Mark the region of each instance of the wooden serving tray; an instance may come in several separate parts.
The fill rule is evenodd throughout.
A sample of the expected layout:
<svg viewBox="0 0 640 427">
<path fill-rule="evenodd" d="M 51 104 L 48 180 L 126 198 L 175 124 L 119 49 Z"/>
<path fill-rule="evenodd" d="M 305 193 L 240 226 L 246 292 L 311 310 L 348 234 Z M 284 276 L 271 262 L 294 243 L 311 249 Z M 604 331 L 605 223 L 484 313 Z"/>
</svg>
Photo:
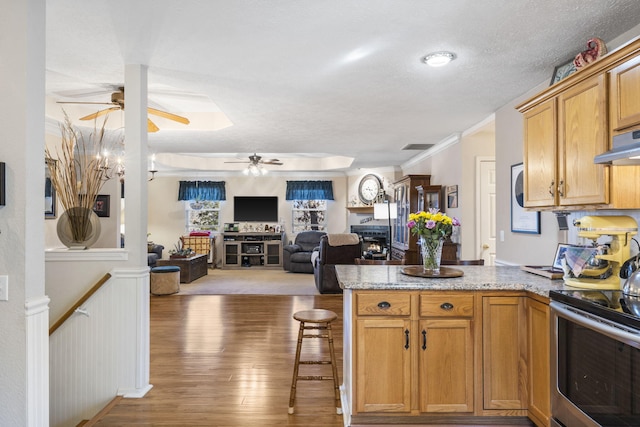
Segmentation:
<svg viewBox="0 0 640 427">
<path fill-rule="evenodd" d="M 408 266 L 401 269 L 401 273 L 411 276 L 430 278 L 449 278 L 460 277 L 464 275 L 463 271 L 452 268 L 446 267 L 440 267 L 440 273 L 438 274 L 425 273 L 422 266 Z"/>
</svg>

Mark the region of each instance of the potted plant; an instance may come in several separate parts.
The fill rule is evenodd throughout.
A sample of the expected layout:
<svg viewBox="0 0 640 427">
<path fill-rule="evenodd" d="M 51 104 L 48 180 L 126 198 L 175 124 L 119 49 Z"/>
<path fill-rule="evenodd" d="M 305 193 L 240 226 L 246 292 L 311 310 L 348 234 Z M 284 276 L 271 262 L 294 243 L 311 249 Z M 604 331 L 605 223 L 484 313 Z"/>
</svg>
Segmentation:
<svg viewBox="0 0 640 427">
<path fill-rule="evenodd" d="M 74 127 L 66 112 L 64 123 L 60 125 L 61 135 L 61 146 L 53 152 L 45 146 L 45 154 L 52 184 L 59 200 L 65 211 L 58 221 L 57 230 L 60 241 L 71 249 L 85 249 L 96 241 L 100 233 L 100 222 L 93 209 L 98 195 L 104 183 L 111 178 L 112 169 L 115 165 L 113 160 L 109 166 L 109 158 L 103 153 L 108 153 L 111 144 L 107 140 L 105 130 L 106 118 L 99 131 L 94 124 L 94 131 L 86 138 L 82 132 Z"/>
<path fill-rule="evenodd" d="M 181 240 L 180 239 L 176 245 L 174 245 L 174 249 L 169 250 L 170 257 L 171 259 L 182 258 L 186 258 L 194 255 L 196 253 L 190 248 L 184 248 Z"/>
</svg>

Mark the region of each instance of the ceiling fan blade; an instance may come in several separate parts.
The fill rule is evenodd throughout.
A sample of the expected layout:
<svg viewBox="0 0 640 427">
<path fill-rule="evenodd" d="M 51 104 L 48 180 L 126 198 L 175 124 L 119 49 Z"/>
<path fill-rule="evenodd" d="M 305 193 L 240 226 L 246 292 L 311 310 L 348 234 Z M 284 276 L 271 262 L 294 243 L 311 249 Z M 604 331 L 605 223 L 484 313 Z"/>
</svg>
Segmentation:
<svg viewBox="0 0 640 427">
<path fill-rule="evenodd" d="M 151 133 L 159 131 L 159 129 L 149 118 L 148 120 L 148 129 L 147 129 L 149 133 Z"/>
<path fill-rule="evenodd" d="M 120 107 L 110 107 L 110 108 L 98 111 L 98 112 L 82 117 L 78 120 L 92 120 L 97 119 L 95 118 L 111 113 L 109 112 L 120 110 Z"/>
<path fill-rule="evenodd" d="M 265 161 L 260 163 L 270 165 L 283 165 L 283 163 L 279 161 Z"/>
<path fill-rule="evenodd" d="M 82 104 L 101 105 L 113 105 L 113 103 L 111 102 L 92 102 L 72 101 L 58 101 L 55 103 L 64 104 Z"/>
<path fill-rule="evenodd" d="M 148 107 L 148 113 L 162 117 L 185 124 L 189 124 L 190 123 L 189 119 L 186 118 L 178 115 Z"/>
<path fill-rule="evenodd" d="M 242 163 L 247 164 L 252 162 L 244 161 L 226 161 L 222 163 Z"/>
</svg>

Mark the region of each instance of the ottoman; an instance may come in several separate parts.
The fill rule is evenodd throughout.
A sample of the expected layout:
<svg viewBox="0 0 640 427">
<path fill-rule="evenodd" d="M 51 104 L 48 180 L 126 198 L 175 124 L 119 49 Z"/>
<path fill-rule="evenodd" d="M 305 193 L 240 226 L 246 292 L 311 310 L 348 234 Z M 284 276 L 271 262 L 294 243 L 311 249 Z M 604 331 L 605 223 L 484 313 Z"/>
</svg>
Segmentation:
<svg viewBox="0 0 640 427">
<path fill-rule="evenodd" d="M 180 289 L 179 285 L 180 281 L 180 267 L 176 266 L 158 266 L 160 267 L 155 267 L 150 270 L 150 292 L 154 295 L 167 295 L 177 293 Z"/>
</svg>

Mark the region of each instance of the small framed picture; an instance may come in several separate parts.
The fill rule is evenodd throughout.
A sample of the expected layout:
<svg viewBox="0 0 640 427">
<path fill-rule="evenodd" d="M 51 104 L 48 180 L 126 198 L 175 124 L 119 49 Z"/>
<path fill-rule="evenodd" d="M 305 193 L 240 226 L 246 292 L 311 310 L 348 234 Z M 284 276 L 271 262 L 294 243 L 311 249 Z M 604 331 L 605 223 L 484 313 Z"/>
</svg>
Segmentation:
<svg viewBox="0 0 640 427">
<path fill-rule="evenodd" d="M 447 186 L 446 188 L 447 208 L 457 208 L 458 206 L 458 187 L 457 185 L 453 185 L 451 186 Z"/>
<path fill-rule="evenodd" d="M 564 258 L 566 250 L 572 245 L 564 244 L 558 244 L 554 260 L 553 268 L 562 270 L 563 268 L 562 263 L 562 259 Z"/>
<path fill-rule="evenodd" d="M 96 213 L 98 217 L 110 217 L 110 195 L 97 195 L 96 201 L 93 208 L 94 212 Z"/>
<path fill-rule="evenodd" d="M 553 73 L 551 80 L 550 85 L 552 85 L 562 80 L 577 71 L 572 58 L 571 60 L 563 64 L 556 66 Z"/>
</svg>

